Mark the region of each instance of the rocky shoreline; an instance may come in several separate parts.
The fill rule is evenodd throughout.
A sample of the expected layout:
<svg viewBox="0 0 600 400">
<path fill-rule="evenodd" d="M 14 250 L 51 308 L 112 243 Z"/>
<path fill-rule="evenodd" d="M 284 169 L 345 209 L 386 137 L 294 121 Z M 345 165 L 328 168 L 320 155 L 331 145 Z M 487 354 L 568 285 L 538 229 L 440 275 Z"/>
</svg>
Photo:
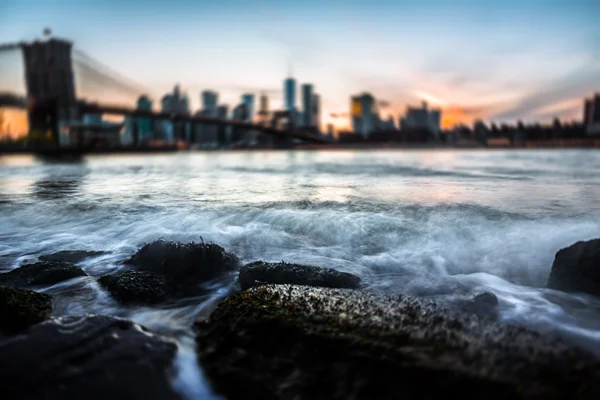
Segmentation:
<svg viewBox="0 0 600 400">
<path fill-rule="evenodd" d="M 216 392 L 228 398 L 430 398 L 454 395 L 469 398 L 558 398 L 600 399 L 600 359 L 551 335 L 516 326 L 500 324 L 492 318 L 499 301 L 492 293 L 481 293 L 458 310 L 421 299 L 398 295 L 380 295 L 363 290 L 360 277 L 336 270 L 295 264 L 256 262 L 241 266 L 237 257 L 216 244 L 200 243 L 184 244 L 160 240 L 145 245 L 124 264 L 128 267 L 114 274 L 92 278 L 119 303 L 158 307 L 178 299 L 202 295 L 209 280 L 237 273 L 240 290 L 224 299 L 208 319 L 198 320 L 194 327 L 198 361 Z M 65 251 L 38 257 L 40 261 L 0 274 L 0 399 L 25 398 L 70 399 L 81 398 L 182 398 L 171 386 L 173 359 L 178 348 L 174 341 L 127 320 L 98 315 L 50 317 L 53 298 L 34 289 L 88 275 L 76 264 L 101 252 Z M 548 288 L 600 296 L 600 240 L 577 243 L 557 253 L 548 282 Z"/>
</svg>

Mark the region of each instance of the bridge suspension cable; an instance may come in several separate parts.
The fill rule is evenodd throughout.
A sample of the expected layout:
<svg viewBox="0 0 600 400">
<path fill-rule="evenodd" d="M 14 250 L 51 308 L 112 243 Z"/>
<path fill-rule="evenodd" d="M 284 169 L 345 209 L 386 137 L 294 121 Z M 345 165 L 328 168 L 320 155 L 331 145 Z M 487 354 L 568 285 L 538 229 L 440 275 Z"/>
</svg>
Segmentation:
<svg viewBox="0 0 600 400">
<path fill-rule="evenodd" d="M 73 59 L 75 66 L 81 74 L 82 83 L 85 85 L 89 84 L 96 85 L 97 89 L 101 89 L 104 91 L 112 89 L 123 94 L 136 97 L 143 94 L 152 95 L 152 90 L 145 86 L 127 78 L 89 55 L 83 51 L 78 49 L 74 49 L 73 54 Z"/>
</svg>

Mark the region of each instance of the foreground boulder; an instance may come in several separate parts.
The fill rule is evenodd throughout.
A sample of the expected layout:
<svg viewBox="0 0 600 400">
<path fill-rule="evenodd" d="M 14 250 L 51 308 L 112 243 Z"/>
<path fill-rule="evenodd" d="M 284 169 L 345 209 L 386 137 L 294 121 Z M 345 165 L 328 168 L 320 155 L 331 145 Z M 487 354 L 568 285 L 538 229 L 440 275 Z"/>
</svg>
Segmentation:
<svg viewBox="0 0 600 400">
<path fill-rule="evenodd" d="M 236 256 L 227 252 L 220 246 L 210 243 L 190 243 L 186 244 L 162 240 L 157 240 L 142 247 L 127 263 L 136 266 L 136 270 L 164 274 L 175 280 L 209 280 L 223 275 L 237 268 L 239 263 Z"/>
<path fill-rule="evenodd" d="M 148 333 L 141 327 L 129 321 L 102 316 L 92 316 L 76 317 L 70 316 L 48 321 L 34 326 L 22 334 L 8 337 L 0 338 L 0 399 L 50 399 L 54 400 L 81 399 L 180 399 L 171 387 L 170 380 L 172 360 L 176 351 L 176 344 Z"/>
<path fill-rule="evenodd" d="M 267 283 L 278 284 L 290 284 L 323 287 L 334 288 L 360 288 L 361 281 L 359 277 L 355 275 L 331 269 L 295 264 L 291 264 L 283 262 L 277 263 L 267 263 L 262 261 L 258 261 L 250 264 L 246 265 L 240 269 L 239 280 L 242 289 L 245 290 L 251 287 Z"/>
<path fill-rule="evenodd" d="M 61 251 L 54 253 L 40 256 L 39 259 L 41 261 L 62 262 L 66 262 L 76 264 L 88 258 L 96 257 L 107 253 L 100 251 L 94 251 L 72 250 L 67 250 L 65 251 Z"/>
<path fill-rule="evenodd" d="M 124 304 L 153 305 L 184 297 L 201 295 L 205 293 L 204 283 L 208 281 L 228 274 L 237 268 L 239 263 L 237 257 L 215 244 L 195 243 L 185 244 L 159 240 L 146 245 L 141 249 L 130 259 L 126 263 L 134 266 L 134 270 L 127 271 L 101 277 L 98 282 L 108 290 L 115 299 Z"/>
<path fill-rule="evenodd" d="M 600 239 L 596 239 L 589 241 L 581 241 L 576 243 L 569 247 L 560 250 L 556 254 L 547 286 L 553 289 L 572 292 L 583 292 L 594 295 L 600 296 Z"/>
<path fill-rule="evenodd" d="M 87 276 L 87 274 L 80 268 L 68 262 L 61 262 L 43 261 L 38 263 L 24 265 L 6 273 L 0 274 L 0 285 L 20 287 L 25 287 L 51 285 L 67 280 L 78 277 Z"/>
<path fill-rule="evenodd" d="M 219 305 L 208 321 L 200 321 L 196 324 L 198 357 L 203 369 L 217 391 L 230 399 L 246 399 L 250 393 L 256 398 L 309 398 L 344 399 L 398 398 L 521 399 L 600 399 L 600 362 L 586 352 L 568 346 L 560 341 L 520 327 L 504 326 L 474 316 L 453 314 L 433 304 L 401 296 L 382 296 L 359 291 L 284 285 L 266 285 L 233 295 Z"/>
<path fill-rule="evenodd" d="M 50 295 L 45 294 L 23 289 L 0 286 L 0 332 L 16 332 L 27 328 L 48 318 L 52 309 L 52 299 Z"/>
</svg>

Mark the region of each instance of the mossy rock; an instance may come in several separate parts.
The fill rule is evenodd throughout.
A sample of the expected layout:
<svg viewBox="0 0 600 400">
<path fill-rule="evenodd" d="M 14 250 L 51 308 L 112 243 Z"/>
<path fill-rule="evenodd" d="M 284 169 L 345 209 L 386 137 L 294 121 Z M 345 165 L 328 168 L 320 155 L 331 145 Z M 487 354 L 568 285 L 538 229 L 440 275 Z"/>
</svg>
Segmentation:
<svg viewBox="0 0 600 400">
<path fill-rule="evenodd" d="M 201 319 L 196 323 L 198 360 L 217 392 L 229 399 L 263 398 L 378 399 L 439 399 L 443 398 L 478 399 L 600 399 L 600 361 L 592 354 L 572 346 L 554 336 L 511 325 L 504 325 L 466 313 L 453 312 L 432 302 L 398 295 L 382 295 L 356 290 L 289 285 L 262 285 L 230 296 L 220 304 L 207 321 Z"/>
<path fill-rule="evenodd" d="M 233 254 L 227 252 L 221 247 L 212 243 L 182 243 L 163 240 L 157 240 L 143 246 L 136 254 L 126 261 L 126 264 L 134 265 L 136 270 L 163 274 L 175 281 L 207 281 L 224 275 L 238 268 L 239 264 L 238 258 Z"/>
<path fill-rule="evenodd" d="M 49 295 L 19 288 L 0 286 L 0 330 L 7 332 L 13 332 L 25 329 L 30 326 L 45 320 L 49 317 L 52 309 L 52 297 Z"/>
</svg>

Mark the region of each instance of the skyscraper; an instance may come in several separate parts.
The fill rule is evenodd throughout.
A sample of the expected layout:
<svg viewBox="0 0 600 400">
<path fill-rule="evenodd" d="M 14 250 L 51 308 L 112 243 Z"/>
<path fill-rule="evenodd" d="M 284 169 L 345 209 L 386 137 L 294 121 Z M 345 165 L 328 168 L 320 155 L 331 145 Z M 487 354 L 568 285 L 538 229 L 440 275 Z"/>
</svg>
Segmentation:
<svg viewBox="0 0 600 400">
<path fill-rule="evenodd" d="M 351 99 L 351 109 L 352 125 L 353 131 L 360 134 L 366 139 L 375 129 L 376 123 L 379 119 L 379 118 L 374 97 L 368 93 L 364 93 L 357 96 L 353 96 Z"/>
<path fill-rule="evenodd" d="M 314 94 L 313 99 L 313 109 L 312 118 L 313 118 L 312 122 L 312 126 L 316 127 L 320 132 L 321 122 L 321 116 L 320 99 L 320 95 L 318 94 Z"/>
<path fill-rule="evenodd" d="M 218 93 L 210 90 L 205 90 L 201 92 L 201 101 L 202 109 L 197 115 L 202 117 L 217 118 L 218 116 Z M 195 126 L 194 138 L 194 142 L 198 143 L 203 142 L 213 143 L 218 141 L 217 137 L 218 135 L 218 126 L 213 124 L 203 124 Z"/>
<path fill-rule="evenodd" d="M 301 88 L 302 98 L 302 113 L 301 126 L 306 127 L 311 127 L 313 124 L 313 115 L 314 111 L 313 102 L 313 85 L 309 84 L 302 84 Z"/>
<path fill-rule="evenodd" d="M 263 113 L 267 113 L 268 115 L 269 110 L 268 99 L 267 95 L 263 94 L 260 97 L 260 112 Z"/>
<path fill-rule="evenodd" d="M 153 129 L 153 121 L 148 118 L 139 118 L 137 121 L 137 136 L 138 143 L 146 143 L 152 139 Z M 152 102 L 147 95 L 143 95 L 138 98 L 136 106 L 137 110 L 150 111 L 152 110 Z"/>
<path fill-rule="evenodd" d="M 429 109 L 427 103 L 423 102 L 421 108 L 415 107 L 408 107 L 405 116 L 401 121 L 401 130 L 410 129 L 422 129 L 427 130 L 433 134 L 438 135 L 440 131 L 441 115 L 441 110 L 437 109 Z"/>
<path fill-rule="evenodd" d="M 241 100 L 242 104 L 244 104 L 246 108 L 247 116 L 247 121 L 250 122 L 254 120 L 254 94 L 248 93 L 242 95 Z"/>
<path fill-rule="evenodd" d="M 206 90 L 201 93 L 202 107 L 203 110 L 208 112 L 212 115 L 216 116 L 217 112 L 218 102 L 218 93 L 208 90 Z"/>
<path fill-rule="evenodd" d="M 169 93 L 163 96 L 161 100 L 162 111 L 177 114 L 185 115 L 189 115 L 190 111 L 189 106 L 189 101 L 186 93 L 182 97 L 180 89 L 178 85 L 176 85 L 173 91 L 173 93 Z"/>
<path fill-rule="evenodd" d="M 292 112 L 296 109 L 295 103 L 296 91 L 296 83 L 295 79 L 290 77 L 284 81 L 284 88 L 285 110 Z"/>
<path fill-rule="evenodd" d="M 266 94 L 261 94 L 260 99 L 260 104 L 258 114 L 258 123 L 263 125 L 268 124 L 269 118 L 269 111 L 268 98 Z"/>
</svg>

